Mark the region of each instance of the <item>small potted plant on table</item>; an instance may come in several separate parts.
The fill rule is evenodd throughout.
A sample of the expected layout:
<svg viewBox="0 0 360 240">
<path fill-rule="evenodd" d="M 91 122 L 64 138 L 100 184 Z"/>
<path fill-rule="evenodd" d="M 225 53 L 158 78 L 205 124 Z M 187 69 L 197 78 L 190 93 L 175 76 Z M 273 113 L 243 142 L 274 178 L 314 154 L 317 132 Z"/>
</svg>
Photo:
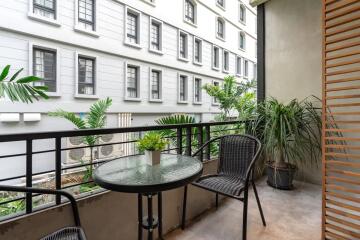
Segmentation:
<svg viewBox="0 0 360 240">
<path fill-rule="evenodd" d="M 169 142 L 165 139 L 164 139 L 162 135 L 156 132 L 148 132 L 143 138 L 139 140 L 138 145 L 138 149 L 145 152 L 146 159 L 148 165 L 155 165 L 160 163 L 160 156 L 162 149 L 163 151 L 168 143 Z"/>
</svg>

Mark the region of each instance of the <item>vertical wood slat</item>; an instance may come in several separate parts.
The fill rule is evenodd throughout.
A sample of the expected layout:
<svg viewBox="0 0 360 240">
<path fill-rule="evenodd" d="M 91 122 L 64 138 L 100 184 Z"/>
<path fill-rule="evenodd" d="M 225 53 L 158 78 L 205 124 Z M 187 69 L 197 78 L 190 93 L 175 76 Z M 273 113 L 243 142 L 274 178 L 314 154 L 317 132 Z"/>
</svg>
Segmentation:
<svg viewBox="0 0 360 240">
<path fill-rule="evenodd" d="M 357 143 L 360 139 L 360 95 L 355 93 L 360 87 L 360 70 L 359 66 L 360 58 L 359 44 L 360 40 L 360 0 L 322 0 L 322 105 L 322 120 L 323 124 L 322 133 L 322 239 L 360 239 L 360 209 L 358 205 L 360 201 L 360 192 L 359 188 L 360 180 L 360 165 L 359 161 L 360 155 L 360 149 Z M 328 72 L 330 68 L 336 68 L 336 70 Z"/>
</svg>

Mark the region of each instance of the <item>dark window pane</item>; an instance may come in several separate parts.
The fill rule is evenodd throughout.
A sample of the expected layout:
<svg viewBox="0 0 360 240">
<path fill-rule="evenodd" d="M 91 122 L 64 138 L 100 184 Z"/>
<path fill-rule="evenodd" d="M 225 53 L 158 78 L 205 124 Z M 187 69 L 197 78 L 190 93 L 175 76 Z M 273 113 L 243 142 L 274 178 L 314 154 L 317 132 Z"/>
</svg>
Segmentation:
<svg viewBox="0 0 360 240">
<path fill-rule="evenodd" d="M 83 57 L 79 57 L 78 62 L 78 94 L 94 95 L 95 93 L 95 63 L 94 65 L 95 60 L 93 59 Z"/>
<path fill-rule="evenodd" d="M 94 26 L 95 18 L 95 8 L 94 1 L 96 0 L 78 0 L 78 17 L 79 25 L 80 25 L 86 29 L 93 30 L 95 30 L 95 24 Z"/>
<path fill-rule="evenodd" d="M 160 99 L 160 72 L 158 71 L 154 71 L 153 69 L 152 73 L 151 86 L 151 93 L 152 99 Z"/>
<path fill-rule="evenodd" d="M 137 98 L 138 96 L 138 69 L 137 67 L 129 66 L 127 68 L 127 96 L 131 98 Z"/>
<path fill-rule="evenodd" d="M 156 50 L 160 50 L 160 25 L 158 23 L 152 22 L 151 27 L 151 47 Z"/>
<path fill-rule="evenodd" d="M 57 17 L 55 17 L 56 7 L 55 8 L 56 0 L 33 0 L 33 12 L 37 15 L 39 15 L 43 17 L 54 19 Z"/>
<path fill-rule="evenodd" d="M 137 34 L 138 28 L 138 16 L 132 13 L 127 13 L 127 38 L 128 42 L 136 44 L 138 44 L 138 32 Z"/>
<path fill-rule="evenodd" d="M 54 51 L 47 50 L 38 48 L 34 48 L 33 51 L 33 71 L 34 75 L 42 79 L 40 80 L 42 81 L 35 82 L 35 85 L 40 86 L 47 86 L 48 88 L 48 92 L 55 92 L 57 91 L 56 76 L 56 52 Z"/>
</svg>

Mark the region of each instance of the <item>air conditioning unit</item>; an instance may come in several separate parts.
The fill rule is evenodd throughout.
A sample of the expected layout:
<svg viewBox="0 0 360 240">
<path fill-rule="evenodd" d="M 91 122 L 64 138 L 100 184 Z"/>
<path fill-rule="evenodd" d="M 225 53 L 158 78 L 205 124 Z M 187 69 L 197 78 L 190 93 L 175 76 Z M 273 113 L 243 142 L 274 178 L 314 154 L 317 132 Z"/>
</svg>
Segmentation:
<svg viewBox="0 0 360 240">
<path fill-rule="evenodd" d="M 86 147 L 87 148 L 83 148 L 71 149 L 66 151 L 66 157 L 63 163 L 65 165 L 72 165 L 77 164 L 81 162 L 88 162 L 91 158 L 91 151 L 89 147 Z M 67 138 L 66 143 L 66 148 L 68 148 L 85 147 L 86 145 L 84 144 L 83 137 L 80 136 L 76 137 L 71 137 Z"/>
</svg>

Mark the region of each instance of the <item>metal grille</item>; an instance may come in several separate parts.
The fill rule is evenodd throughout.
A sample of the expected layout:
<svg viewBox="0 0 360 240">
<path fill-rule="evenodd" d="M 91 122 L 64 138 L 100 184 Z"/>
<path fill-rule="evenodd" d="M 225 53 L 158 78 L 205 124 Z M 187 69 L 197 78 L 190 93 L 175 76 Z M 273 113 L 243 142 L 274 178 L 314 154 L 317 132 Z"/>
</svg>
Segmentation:
<svg viewBox="0 0 360 240">
<path fill-rule="evenodd" d="M 187 84 L 187 77 L 185 76 L 180 76 L 180 81 L 179 86 L 180 84 L 179 88 L 180 86 L 179 97 L 180 101 L 187 101 L 187 86 L 186 88 Z"/>
<path fill-rule="evenodd" d="M 194 91 L 194 99 L 196 103 L 197 101 L 197 103 L 202 101 L 201 90 L 201 79 L 197 78 L 195 78 Z"/>
<path fill-rule="evenodd" d="M 95 65 L 94 67 L 95 60 L 93 59 L 83 57 L 79 57 L 78 62 L 78 78 L 79 76 L 78 83 L 78 94 L 94 95 L 95 93 Z"/>
<path fill-rule="evenodd" d="M 213 49 L 213 66 L 216 68 L 220 67 L 219 66 L 219 48 L 214 46 Z"/>
<path fill-rule="evenodd" d="M 137 98 L 138 96 L 138 68 L 133 66 L 128 66 L 127 69 L 127 96 L 131 98 Z"/>
<path fill-rule="evenodd" d="M 186 34 L 180 33 L 179 39 L 180 57 L 185 58 L 187 57 L 187 52 L 186 54 L 187 48 L 186 50 L 187 46 L 186 44 L 187 38 Z"/>
<path fill-rule="evenodd" d="M 151 89 L 152 99 L 160 99 L 160 72 L 158 71 L 152 70 L 152 74 Z"/>
<path fill-rule="evenodd" d="M 137 32 L 138 26 L 138 17 L 137 15 L 130 12 L 128 12 L 127 15 L 127 38 L 128 42 L 137 44 L 138 42 L 138 36 Z"/>
<path fill-rule="evenodd" d="M 160 50 L 160 25 L 157 23 L 156 22 L 152 22 L 151 27 L 151 44 L 152 48 L 156 50 Z"/>
<path fill-rule="evenodd" d="M 192 22 L 190 23 L 195 23 L 195 9 L 194 5 L 190 0 L 186 0 L 185 3 L 185 18 L 186 20 Z"/>
<path fill-rule="evenodd" d="M 360 139 L 359 135 L 360 131 L 360 97 L 359 93 L 360 85 L 360 0 L 323 0 L 323 82 L 323 152 L 322 156 L 323 168 L 323 239 L 360 239 Z"/>
<path fill-rule="evenodd" d="M 195 41 L 194 49 L 195 47 L 194 52 L 195 56 L 194 57 L 196 62 L 200 63 L 201 61 L 201 41 L 197 39 Z"/>
<path fill-rule="evenodd" d="M 94 6 L 95 0 L 78 0 L 78 17 L 79 25 L 80 25 L 86 29 L 93 30 L 95 30 L 95 23 L 94 25 L 95 19 L 95 4 Z"/>
<path fill-rule="evenodd" d="M 55 19 L 56 17 L 56 4 L 56 0 L 33 0 L 33 12 L 37 15 L 39 15 L 43 17 Z"/>
<path fill-rule="evenodd" d="M 56 51 L 47 50 L 38 48 L 34 48 L 33 51 L 33 71 L 34 75 L 42 79 L 33 84 L 40 86 L 47 86 L 48 88 L 48 92 L 55 92 L 57 91 L 56 80 L 57 82 L 56 75 Z"/>
</svg>

